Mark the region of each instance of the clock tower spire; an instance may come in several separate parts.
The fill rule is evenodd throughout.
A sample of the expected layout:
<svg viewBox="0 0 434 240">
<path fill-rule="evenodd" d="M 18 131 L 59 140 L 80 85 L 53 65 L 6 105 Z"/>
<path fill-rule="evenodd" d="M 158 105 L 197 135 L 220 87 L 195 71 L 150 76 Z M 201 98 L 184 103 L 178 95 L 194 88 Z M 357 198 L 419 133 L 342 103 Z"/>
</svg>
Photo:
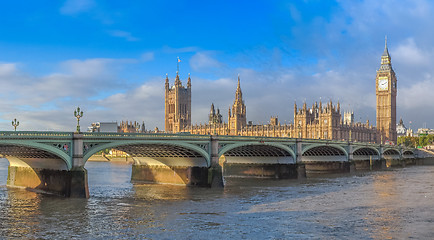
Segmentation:
<svg viewBox="0 0 434 240">
<path fill-rule="evenodd" d="M 387 36 L 385 39 L 385 48 L 383 53 L 381 57 L 381 64 L 379 70 L 377 70 L 376 79 L 376 116 L 378 136 L 377 137 L 377 141 L 383 143 L 386 141 L 396 143 L 397 139 L 396 126 L 396 107 L 397 85 L 397 79 L 394 71 L 392 67 L 390 53 L 389 55 L 387 44 Z"/>
</svg>

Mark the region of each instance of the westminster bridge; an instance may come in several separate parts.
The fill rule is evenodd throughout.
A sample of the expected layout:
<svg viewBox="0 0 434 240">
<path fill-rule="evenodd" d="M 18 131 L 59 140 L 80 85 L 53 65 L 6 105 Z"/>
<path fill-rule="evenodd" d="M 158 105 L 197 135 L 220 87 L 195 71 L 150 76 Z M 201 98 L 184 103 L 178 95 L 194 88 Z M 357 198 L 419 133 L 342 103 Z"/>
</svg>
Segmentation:
<svg viewBox="0 0 434 240">
<path fill-rule="evenodd" d="M 24 131 L 0 131 L 0 156 L 9 160 L 9 165 L 7 185 L 14 187 L 22 187 L 32 190 L 38 190 L 69 197 L 89 197 L 87 182 L 87 172 L 84 166 L 91 156 L 105 149 L 116 149 L 127 153 L 134 161 L 132 168 L 132 181 L 145 181 L 205 186 L 224 186 L 224 176 L 236 176 L 284 178 L 304 178 L 307 172 L 349 172 L 357 170 L 381 169 L 394 165 L 403 165 L 415 161 L 417 154 L 414 149 L 407 149 L 397 146 L 357 142 L 291 138 L 177 134 L 113 133 L 34 132 Z"/>
</svg>

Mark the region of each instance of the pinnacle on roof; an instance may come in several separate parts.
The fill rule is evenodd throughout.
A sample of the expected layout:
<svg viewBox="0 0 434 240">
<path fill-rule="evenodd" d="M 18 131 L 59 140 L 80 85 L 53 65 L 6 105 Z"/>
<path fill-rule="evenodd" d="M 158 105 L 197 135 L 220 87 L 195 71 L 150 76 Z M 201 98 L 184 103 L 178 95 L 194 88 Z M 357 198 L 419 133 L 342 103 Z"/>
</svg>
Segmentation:
<svg viewBox="0 0 434 240">
<path fill-rule="evenodd" d="M 238 83 L 236 92 L 235 101 L 235 102 L 240 101 L 238 102 L 242 102 L 242 93 L 240 85 L 240 77 L 238 73 Z"/>
<path fill-rule="evenodd" d="M 190 73 L 188 73 L 188 78 L 187 87 L 191 87 L 191 82 Z"/>
<path fill-rule="evenodd" d="M 388 51 L 387 42 L 387 36 L 385 36 L 385 48 L 383 53 L 382 56 L 386 56 L 389 57 L 390 56 Z"/>
</svg>

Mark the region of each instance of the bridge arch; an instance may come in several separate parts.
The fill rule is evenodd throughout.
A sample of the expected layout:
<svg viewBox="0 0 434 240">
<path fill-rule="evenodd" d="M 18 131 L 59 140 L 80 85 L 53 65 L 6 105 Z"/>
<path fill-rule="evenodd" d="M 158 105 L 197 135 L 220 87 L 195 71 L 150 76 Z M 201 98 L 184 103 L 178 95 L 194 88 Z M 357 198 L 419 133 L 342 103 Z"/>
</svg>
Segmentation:
<svg viewBox="0 0 434 240">
<path fill-rule="evenodd" d="M 397 149 L 391 148 L 387 148 L 383 150 L 383 155 L 400 155 L 400 153 Z"/>
<path fill-rule="evenodd" d="M 63 144 L 44 143 L 31 141 L 19 141 L 13 140 L 11 141 L 2 141 L 0 144 L 0 154 L 4 155 L 11 165 L 48 169 L 67 170 L 71 170 L 72 168 L 71 144 L 67 144 L 63 150 Z"/>
<path fill-rule="evenodd" d="M 312 144 L 312 145 L 305 147 L 302 152 L 302 161 L 337 161 L 341 162 L 348 161 L 348 153 L 346 149 L 339 145 L 331 144 Z"/>
<path fill-rule="evenodd" d="M 276 157 L 281 156 L 291 156 L 295 161 L 296 157 L 295 152 L 288 146 L 282 144 L 276 143 L 270 143 L 264 142 L 266 143 L 250 142 L 243 142 L 241 143 L 236 143 L 227 145 L 220 149 L 218 153 L 219 158 L 224 155 L 230 153 L 233 155 L 248 156 L 267 157 L 272 156 Z"/>
<path fill-rule="evenodd" d="M 414 155 L 414 151 L 410 150 L 404 150 L 403 153 L 403 155 Z"/>
<path fill-rule="evenodd" d="M 415 154 L 414 151 L 410 150 L 406 149 L 408 150 L 403 150 L 402 155 L 403 158 L 407 158 L 407 159 L 411 158 L 415 158 Z"/>
<path fill-rule="evenodd" d="M 353 155 L 376 155 L 380 156 L 380 151 L 377 149 L 373 147 L 361 146 L 353 148 Z"/>
<path fill-rule="evenodd" d="M 380 151 L 374 147 L 360 146 L 353 149 L 353 160 L 380 160 Z"/>
<path fill-rule="evenodd" d="M 211 166 L 210 157 L 206 150 L 196 145 L 188 143 L 182 142 L 173 142 L 153 140 L 135 140 L 133 141 L 120 141 L 110 142 L 98 145 L 93 147 L 84 153 L 83 162 L 87 162 L 90 157 L 96 153 L 103 150 L 112 148 L 121 150 L 130 154 L 131 155 L 140 155 L 144 157 L 155 158 L 162 157 L 183 158 L 181 157 L 189 158 L 203 158 L 206 162 L 206 166 L 209 167 Z M 136 154 L 140 151 L 147 151 L 145 150 L 152 151 L 152 153 L 144 154 Z M 162 152 L 159 156 L 156 152 L 160 151 Z M 87 142 L 83 142 L 84 146 L 86 146 Z"/>
</svg>

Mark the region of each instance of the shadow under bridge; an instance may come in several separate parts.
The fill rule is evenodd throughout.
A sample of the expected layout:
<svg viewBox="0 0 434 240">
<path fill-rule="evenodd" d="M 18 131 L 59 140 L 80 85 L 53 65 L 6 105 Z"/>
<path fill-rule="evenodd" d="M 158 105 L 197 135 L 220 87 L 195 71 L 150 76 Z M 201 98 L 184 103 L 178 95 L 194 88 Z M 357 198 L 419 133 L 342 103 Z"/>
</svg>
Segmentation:
<svg viewBox="0 0 434 240">
<path fill-rule="evenodd" d="M 373 148 L 366 147 L 362 147 L 355 150 L 354 149 L 353 156 L 353 160 L 380 160 L 380 156 L 379 151 Z"/>
<path fill-rule="evenodd" d="M 207 151 L 207 146 L 197 146 L 197 145 L 182 143 L 146 142 L 136 143 L 126 143 L 118 145 L 110 144 L 111 146 L 104 145 L 98 148 L 106 149 L 110 148 L 125 152 L 132 157 L 135 165 L 160 166 L 181 167 L 210 167 L 209 155 Z"/>
<path fill-rule="evenodd" d="M 248 144 L 242 145 L 238 144 L 234 144 L 233 146 L 226 147 L 222 149 L 219 154 L 220 158 L 220 162 L 224 161 L 223 162 L 231 164 L 295 164 L 295 156 L 294 152 L 290 147 L 282 145 L 254 144 Z"/>
<path fill-rule="evenodd" d="M 56 151 L 55 147 L 51 147 L 51 149 L 49 145 L 34 146 L 13 144 L 0 144 L 0 157 L 5 158 L 9 161 L 11 167 L 22 167 L 34 169 L 42 169 L 65 170 L 69 170 L 71 167 L 71 162 L 70 164 L 68 153 L 60 150 Z M 59 150 L 61 147 L 59 144 Z"/>
<path fill-rule="evenodd" d="M 303 162 L 326 162 L 330 161 L 337 162 L 344 162 L 348 161 L 348 155 L 346 151 L 343 147 L 335 145 L 323 145 L 315 146 L 317 145 L 313 145 L 308 147 L 303 150 L 302 159 Z"/>
</svg>

